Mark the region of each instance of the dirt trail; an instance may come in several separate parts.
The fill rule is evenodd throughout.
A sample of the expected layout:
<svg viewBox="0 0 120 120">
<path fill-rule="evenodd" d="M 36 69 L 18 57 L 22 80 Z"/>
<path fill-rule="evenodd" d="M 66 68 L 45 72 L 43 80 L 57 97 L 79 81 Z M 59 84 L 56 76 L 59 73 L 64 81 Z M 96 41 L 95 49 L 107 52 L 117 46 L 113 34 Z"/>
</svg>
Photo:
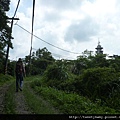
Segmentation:
<svg viewBox="0 0 120 120">
<path fill-rule="evenodd" d="M 27 105 L 23 94 L 21 90 L 20 92 L 16 92 L 15 95 L 16 109 L 17 114 L 32 114 L 32 113 L 28 107 Z"/>
<path fill-rule="evenodd" d="M 5 93 L 6 93 L 9 88 L 10 84 L 6 85 L 5 85 L 1 87 L 0 88 L 0 114 L 3 114 L 4 104 Z"/>
<path fill-rule="evenodd" d="M 14 98 L 15 98 L 16 112 L 18 114 L 32 114 L 32 113 L 27 106 L 24 96 L 22 92 L 22 91 L 18 92 L 11 92 L 11 95 L 12 93 Z M 7 91 L 8 91 L 11 84 L 6 84 L 0 87 L 0 114 L 7 114 L 5 113 L 4 112 L 4 108 L 5 104 L 6 104 L 4 100 L 5 100 L 5 95 Z"/>
<path fill-rule="evenodd" d="M 26 101 L 24 95 L 23 91 L 15 92 L 14 90 L 10 92 L 12 93 L 10 94 L 12 94 L 15 101 L 14 100 L 15 104 L 15 114 L 34 114 L 28 106 Z M 5 85 L 1 87 L 0 88 L 0 114 L 7 114 L 5 113 L 4 112 L 4 105 L 6 104 L 4 100 L 5 100 L 5 95 L 8 90 L 12 87 L 13 87 L 15 86 L 10 86 L 13 84 L 8 84 L 6 85 Z M 42 105 L 43 104 L 49 108 L 53 111 L 54 111 L 54 114 L 58 114 L 59 112 L 58 110 L 53 107 L 47 102 L 43 100 L 40 96 L 35 95 L 37 100 L 38 100 L 42 101 Z M 25 84 L 27 88 L 31 93 L 35 94 L 31 88 L 30 89 L 29 82 L 26 84 Z M 6 102 L 8 102 L 7 100 Z"/>
</svg>

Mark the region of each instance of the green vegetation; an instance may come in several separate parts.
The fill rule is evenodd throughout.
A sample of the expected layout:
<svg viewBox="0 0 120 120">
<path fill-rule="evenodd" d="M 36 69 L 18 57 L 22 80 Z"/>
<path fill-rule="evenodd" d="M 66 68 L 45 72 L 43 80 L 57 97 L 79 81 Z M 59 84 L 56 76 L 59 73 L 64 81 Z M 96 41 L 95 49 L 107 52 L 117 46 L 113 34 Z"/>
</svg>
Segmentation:
<svg viewBox="0 0 120 120">
<path fill-rule="evenodd" d="M 6 0 L 8 1 L 0 1 L 0 73 L 4 73 L 4 69 L 5 59 L 5 55 L 6 53 L 5 49 L 8 45 L 9 43 L 9 47 L 12 48 L 13 48 L 12 45 L 11 41 L 8 41 L 9 38 L 12 38 L 10 31 L 10 28 L 7 23 L 8 23 L 8 17 L 6 16 L 6 12 L 9 11 L 10 0 Z M 8 62 L 10 62 L 9 59 Z"/>
<path fill-rule="evenodd" d="M 76 60 L 72 61 L 62 60 L 53 61 L 46 60 L 46 62 L 50 62 L 50 64 L 45 64 L 39 69 L 37 65 L 41 61 L 39 57 L 37 58 L 32 57 L 34 58 L 31 59 L 35 61 L 33 63 L 32 61 L 32 66 L 38 72 L 34 73 L 33 74 L 33 71 L 31 76 L 25 79 L 29 86 L 30 81 L 32 81 L 31 85 L 30 85 L 32 89 L 37 93 L 34 96 L 34 92 L 32 93 L 28 91 L 26 86 L 24 93 L 26 100 L 31 109 L 34 113 L 48 113 L 50 114 L 55 112 L 50 112 L 49 109 L 47 111 L 47 106 L 45 111 L 40 111 L 46 106 L 43 101 L 42 99 L 38 99 L 37 96 L 41 97 L 50 103 L 62 113 L 69 114 L 77 114 L 84 113 L 89 114 L 89 113 L 93 114 L 97 113 L 104 114 L 113 114 L 120 113 L 120 83 L 119 76 L 120 78 L 119 63 L 119 57 L 114 59 L 115 60 L 109 60 L 105 59 L 105 56 L 92 56 L 87 58 L 81 57 L 80 57 Z M 2 81 L 7 81 L 7 79 L 12 78 L 13 77 L 7 76 L 4 78 L 5 76 L 1 74 L 1 83 L 2 85 Z M 41 56 L 45 55 L 44 51 Z M 32 75 L 37 75 L 38 76 L 34 76 Z M 37 59 L 37 63 L 36 65 L 36 61 Z M 94 63 L 94 65 L 90 65 Z M 31 104 L 36 103 L 33 105 Z"/>
<path fill-rule="evenodd" d="M 54 64 L 50 66 L 49 66 L 46 71 L 45 71 L 43 75 L 44 77 L 43 78 L 46 84 L 49 86 L 53 87 L 58 85 L 68 79 L 69 75 L 67 71 L 66 73 L 66 71 L 63 67 L 58 64 Z"/>
<path fill-rule="evenodd" d="M 15 87 L 14 83 L 12 83 L 9 88 L 5 94 L 5 98 L 4 103 L 5 104 L 4 111 L 5 114 L 15 114 L 16 113 L 15 108 L 16 107 L 14 94 L 15 92 Z M 13 86 L 14 86 L 14 87 L 13 88 Z"/>
<path fill-rule="evenodd" d="M 41 82 L 39 79 L 40 83 L 38 85 L 38 81 L 34 81 L 31 83 L 31 87 L 33 88 L 37 95 L 39 95 L 43 97 L 43 98 L 51 103 L 52 103 L 53 106 L 61 111 L 62 113 L 67 114 L 113 114 L 118 113 L 115 110 L 108 107 L 102 106 L 100 106 L 98 102 L 94 103 L 87 98 L 86 98 L 75 93 L 67 93 L 63 91 L 59 90 L 49 87 L 46 86 L 42 87 Z"/>
<path fill-rule="evenodd" d="M 6 83 L 6 84 L 14 80 L 14 78 L 12 76 L 8 75 L 6 75 L 0 74 L 0 86 L 1 86 Z"/>
<path fill-rule="evenodd" d="M 92 104 L 95 104 L 95 107 L 92 107 L 91 113 L 119 113 L 120 111 L 120 101 L 119 103 L 120 95 L 120 86 L 119 88 L 120 82 L 119 77 L 120 75 L 114 68 L 110 67 L 99 67 L 86 69 L 83 70 L 82 74 L 78 75 L 77 76 L 71 73 L 71 75 L 67 74 L 69 73 L 65 68 L 55 64 L 49 67 L 48 68 L 44 73 L 42 78 L 40 79 L 37 78 L 37 79 L 32 82 L 31 86 L 37 93 L 41 95 L 46 99 L 51 99 L 51 104 L 53 101 L 53 105 L 56 107 L 58 106 L 59 109 L 64 113 L 73 113 L 69 111 L 64 111 L 66 109 L 67 109 L 64 105 L 69 103 L 71 101 L 65 101 L 68 99 L 64 99 L 63 102 L 60 97 L 59 99 L 59 93 L 62 89 L 63 96 L 66 96 L 63 94 L 69 93 L 71 97 L 73 94 L 73 99 L 74 99 L 71 103 L 75 100 L 74 97 L 75 94 L 81 97 L 85 97 L 87 99 L 86 100 L 91 101 Z M 74 113 L 78 113 L 78 111 L 79 107 L 75 110 L 75 106 L 74 108 Z M 61 106 L 60 108 L 59 108 L 60 104 L 64 104 L 63 105 L 64 110 L 62 110 Z M 99 106 L 100 110 L 96 111 L 94 108 L 96 107 L 98 109 Z M 65 95 L 68 96 L 64 98 L 69 98 L 69 95 Z M 76 104 L 80 104 L 79 102 L 75 104 L 77 105 L 76 106 L 80 106 Z M 83 112 L 79 110 L 80 113 L 85 113 Z M 81 100 L 84 103 L 85 100 Z M 87 113 L 90 113 L 90 111 L 87 111 Z M 56 91 L 59 91 L 57 94 Z M 71 100 L 72 96 L 71 98 L 68 100 Z M 56 95 L 56 96 L 54 95 L 55 93 Z M 64 71 L 66 72 L 61 72 Z M 60 72 L 60 77 L 59 75 Z M 105 110 L 107 109 L 108 111 Z M 97 102 L 97 106 L 96 104 Z"/>
<path fill-rule="evenodd" d="M 91 95 L 95 97 L 93 98 L 100 97 L 108 97 L 110 92 L 111 92 L 110 89 L 111 91 L 113 86 L 112 85 L 118 81 L 118 76 L 117 78 L 115 69 L 111 68 L 106 68 L 106 67 L 104 68 L 94 68 L 85 70 L 82 76 L 82 81 L 81 83 L 83 87 L 84 85 L 85 90 L 89 91 L 90 95 L 88 96 L 92 96 Z M 86 92 L 87 91 L 83 92 L 85 94 Z"/>
<path fill-rule="evenodd" d="M 30 108 L 32 108 L 30 109 L 34 112 L 32 113 L 39 114 L 58 114 L 55 110 L 51 109 L 53 107 L 49 105 L 51 104 L 44 102 L 46 101 L 42 101 L 44 100 L 39 97 L 34 94 L 36 93 L 31 92 L 29 87 L 28 83 L 24 84 L 27 86 L 25 87 L 23 93 L 24 91 L 25 98 L 29 107 Z"/>
</svg>

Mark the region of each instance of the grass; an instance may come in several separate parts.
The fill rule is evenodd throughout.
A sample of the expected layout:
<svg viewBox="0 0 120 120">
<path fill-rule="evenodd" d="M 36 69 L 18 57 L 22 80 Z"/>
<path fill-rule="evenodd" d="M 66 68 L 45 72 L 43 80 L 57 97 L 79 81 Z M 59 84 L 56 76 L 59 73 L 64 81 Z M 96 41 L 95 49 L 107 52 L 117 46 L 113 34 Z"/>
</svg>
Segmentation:
<svg viewBox="0 0 120 120">
<path fill-rule="evenodd" d="M 26 77 L 25 76 L 24 81 L 33 81 L 36 80 L 34 81 L 41 79 L 41 76 L 39 75 L 35 75 L 37 76 L 32 76 Z"/>
<path fill-rule="evenodd" d="M 34 80 L 30 83 L 31 88 L 36 92 L 36 94 L 40 96 L 47 101 L 52 104 L 55 108 L 59 109 L 62 113 L 67 114 L 117 114 L 118 112 L 114 109 L 109 108 L 109 107 L 102 106 L 98 103 L 100 102 L 93 103 L 95 102 L 90 101 L 88 98 L 81 96 L 76 93 L 70 93 L 60 90 L 58 90 L 54 88 L 46 86 L 43 81 L 39 78 L 40 79 L 36 78 L 38 79 L 34 78 L 36 79 Z"/>
<path fill-rule="evenodd" d="M 61 114 L 59 113 L 68 114 L 118 114 L 115 110 L 108 107 L 102 106 L 101 107 L 98 103 L 94 103 L 87 98 L 79 95 L 75 93 L 68 93 L 64 91 L 59 90 L 49 87 L 46 86 L 43 82 L 39 76 L 35 76 L 37 77 L 33 77 L 25 78 L 24 80 L 24 84 L 23 93 L 25 97 L 26 103 L 27 101 L 28 106 L 32 112 L 32 113 L 37 114 Z M 9 91 L 6 92 L 5 97 L 5 104 L 4 113 L 9 114 L 16 114 L 15 107 L 14 93 L 15 89 L 15 85 L 12 83 L 9 88 Z"/>
<path fill-rule="evenodd" d="M 31 111 L 33 111 L 33 113 L 38 114 L 58 114 L 57 111 L 51 109 L 51 108 L 50 104 L 47 103 L 42 99 L 37 96 L 32 92 L 30 91 L 29 87 L 29 83 L 27 83 L 23 86 L 25 86 L 23 91 L 24 93 L 25 98 L 30 109 L 31 107 Z"/>
<path fill-rule="evenodd" d="M 15 103 L 14 105 L 15 101 L 14 98 L 15 86 L 13 82 L 14 78 L 12 76 L 8 75 L 6 75 L 0 74 L 0 86 L 6 85 L 6 87 L 9 83 L 10 84 L 9 88 L 10 89 L 6 91 L 4 101 L 5 106 L 4 107 L 4 113 L 7 114 L 14 114 L 15 112 Z"/>
<path fill-rule="evenodd" d="M 12 76 L 8 75 L 6 75 L 0 74 L 0 86 L 4 86 L 2 85 L 7 84 L 14 80 L 14 78 Z"/>
<path fill-rule="evenodd" d="M 13 82 L 10 86 L 8 91 L 6 92 L 5 96 L 4 105 L 5 103 L 4 112 L 6 114 L 15 114 L 16 113 L 15 108 L 15 99 L 14 98 L 15 86 Z"/>
</svg>

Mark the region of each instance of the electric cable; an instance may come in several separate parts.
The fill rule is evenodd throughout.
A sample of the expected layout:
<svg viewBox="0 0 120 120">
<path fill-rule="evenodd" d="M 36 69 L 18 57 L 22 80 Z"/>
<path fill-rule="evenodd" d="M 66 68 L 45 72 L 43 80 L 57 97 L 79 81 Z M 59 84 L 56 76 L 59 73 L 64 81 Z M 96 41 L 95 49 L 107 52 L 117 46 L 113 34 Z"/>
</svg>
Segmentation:
<svg viewBox="0 0 120 120">
<path fill-rule="evenodd" d="M 82 53 L 78 53 L 70 51 L 64 49 L 54 45 L 48 42 L 37 36 L 33 34 L 34 35 L 33 36 L 42 41 L 48 44 L 49 45 L 61 50 L 67 52 L 74 54 L 80 54 Z M 14 24 L 20 27 L 22 29 L 30 34 L 31 34 L 33 33 L 31 33 L 27 30 L 21 26 L 17 24 Z"/>
<path fill-rule="evenodd" d="M 73 59 L 75 58 L 65 56 L 51 52 L 50 52 L 52 55 L 53 56 L 61 58 L 61 59 L 65 59 L 66 58 L 64 57 Z M 38 50 L 40 49 L 33 48 L 32 49 L 37 51 Z"/>
</svg>

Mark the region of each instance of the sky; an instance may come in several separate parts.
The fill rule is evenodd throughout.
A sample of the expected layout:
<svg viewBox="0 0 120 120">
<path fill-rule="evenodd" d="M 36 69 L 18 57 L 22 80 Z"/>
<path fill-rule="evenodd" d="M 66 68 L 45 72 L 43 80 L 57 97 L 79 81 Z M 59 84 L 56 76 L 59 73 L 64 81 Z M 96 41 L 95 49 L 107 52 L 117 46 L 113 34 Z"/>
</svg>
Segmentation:
<svg viewBox="0 0 120 120">
<path fill-rule="evenodd" d="M 32 46 L 33 50 L 31 51 L 34 52 L 39 48 L 41 49 L 45 47 L 51 52 L 53 57 L 57 59 L 77 59 L 77 55 L 78 56 L 82 55 L 82 52 L 86 50 L 91 51 L 95 54 L 96 48 L 98 44 L 98 41 L 100 41 L 100 44 L 103 48 L 103 53 L 110 55 L 120 55 L 120 49 L 119 45 L 120 37 L 120 0 L 35 0 L 34 22 L 33 33 L 34 34 Z M 14 22 L 12 31 L 12 35 L 14 38 L 12 41 L 14 49 L 10 49 L 9 59 L 14 60 L 18 59 L 19 57 L 23 58 L 30 54 L 31 41 L 32 21 L 33 0 L 21 0 L 15 17 L 19 18 L 20 20 Z M 10 9 L 7 13 L 7 17 L 13 17 L 18 1 L 19 0 L 11 0 L 10 5 Z M 29 31 L 30 33 L 26 32 L 25 30 Z"/>
</svg>

